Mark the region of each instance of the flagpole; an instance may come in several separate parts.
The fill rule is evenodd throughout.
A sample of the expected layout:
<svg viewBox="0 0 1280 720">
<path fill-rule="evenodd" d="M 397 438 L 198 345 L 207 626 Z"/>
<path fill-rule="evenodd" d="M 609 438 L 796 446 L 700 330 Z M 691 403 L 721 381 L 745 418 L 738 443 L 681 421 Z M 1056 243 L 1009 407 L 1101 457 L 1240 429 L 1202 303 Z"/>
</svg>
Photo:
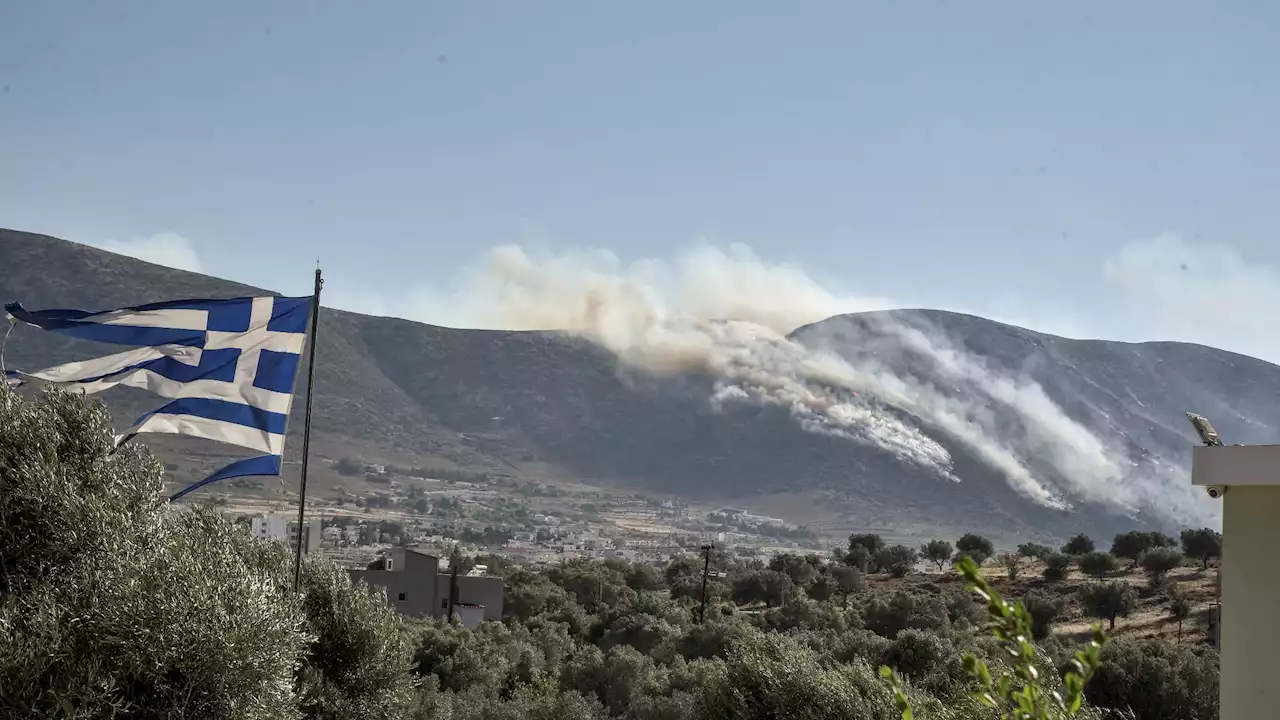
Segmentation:
<svg viewBox="0 0 1280 720">
<path fill-rule="evenodd" d="M 300 474 L 299 507 L 295 565 L 294 592 L 298 590 L 300 583 L 301 562 L 305 516 L 306 487 L 308 470 L 309 448 L 315 368 L 316 341 L 320 308 L 320 295 L 323 283 L 321 271 L 318 266 L 315 272 L 315 282 L 310 321 L 308 370 L 303 435 L 303 447 Z"/>
</svg>

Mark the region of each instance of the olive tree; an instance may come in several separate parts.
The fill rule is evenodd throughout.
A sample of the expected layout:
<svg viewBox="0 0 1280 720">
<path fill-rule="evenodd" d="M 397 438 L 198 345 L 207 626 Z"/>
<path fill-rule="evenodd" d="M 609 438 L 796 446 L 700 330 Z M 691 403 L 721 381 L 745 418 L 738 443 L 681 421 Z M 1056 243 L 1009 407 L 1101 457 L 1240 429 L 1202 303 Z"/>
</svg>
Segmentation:
<svg viewBox="0 0 1280 720">
<path fill-rule="evenodd" d="M 163 494 L 162 467 L 144 446 L 132 444 L 116 450 L 110 419 L 102 405 L 56 389 L 31 400 L 0 387 L 0 627 L 0 716 L 44 718 L 121 716 L 205 718 L 352 718 L 367 720 L 402 717 L 409 692 L 408 654 L 400 642 L 401 624 L 381 598 L 351 584 L 347 574 L 319 559 L 307 559 L 301 593 L 294 593 L 292 558 L 284 546 L 256 540 L 210 505 L 170 505 Z"/>
</svg>

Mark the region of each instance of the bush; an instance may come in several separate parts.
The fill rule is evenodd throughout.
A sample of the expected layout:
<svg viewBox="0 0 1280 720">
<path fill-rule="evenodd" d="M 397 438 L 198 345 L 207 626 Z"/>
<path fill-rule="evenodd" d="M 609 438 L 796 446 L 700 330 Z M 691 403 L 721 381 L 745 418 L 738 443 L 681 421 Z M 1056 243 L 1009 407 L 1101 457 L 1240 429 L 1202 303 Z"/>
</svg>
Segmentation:
<svg viewBox="0 0 1280 720">
<path fill-rule="evenodd" d="M 908 629 L 901 632 L 884 648 L 878 659 L 878 664 L 890 667 L 913 682 L 915 686 L 926 690 L 938 697 L 953 699 L 963 695 L 969 684 L 963 668 L 962 658 L 952 643 L 937 634 L 921 630 Z"/>
<path fill-rule="evenodd" d="M 1065 608 L 1066 602 L 1061 598 L 1040 590 L 1031 590 L 1023 598 L 1023 603 L 1030 615 L 1033 638 L 1042 639 L 1050 635 L 1053 623 Z"/>
<path fill-rule="evenodd" d="M 1068 540 L 1063 546 L 1061 552 L 1068 555 L 1077 556 L 1084 555 L 1095 551 L 1095 546 L 1093 540 L 1084 534 L 1080 534 Z"/>
<path fill-rule="evenodd" d="M 968 533 L 961 537 L 956 544 L 957 554 L 972 558 L 976 564 L 981 565 L 994 554 L 994 545 L 986 538 L 972 533 Z"/>
<path fill-rule="evenodd" d="M 408 696 L 407 656 L 397 652 L 400 622 L 350 583 L 345 572 L 309 560 L 301 598 L 292 592 L 293 562 L 285 547 L 255 541 L 212 508 L 192 505 L 172 510 L 163 499 L 160 466 L 142 445 L 129 445 L 111 455 L 114 432 L 102 405 L 53 390 L 33 402 L 12 394 L 0 398 L 0 566 L 7 589 L 0 601 L 0 624 L 11 630 L 0 635 L 0 716 L 64 718 L 68 703 L 80 717 L 115 717 L 126 706 L 131 717 L 229 717 L 245 718 L 314 717 L 388 718 L 402 716 Z"/>
<path fill-rule="evenodd" d="M 1018 555 L 1030 559 L 1043 560 L 1055 552 L 1049 547 L 1041 544 L 1033 543 L 1023 543 L 1018 546 L 1017 551 Z"/>
<path fill-rule="evenodd" d="M 769 569 L 784 573 L 790 578 L 793 584 L 801 588 L 807 588 L 818 576 L 820 567 L 817 556 L 804 556 L 788 553 L 776 555 L 770 560 Z"/>
<path fill-rule="evenodd" d="M 1009 580 L 1016 580 L 1021 570 L 1021 556 L 1015 553 L 1005 552 L 1000 554 L 997 558 L 998 563 L 1005 568 Z"/>
<path fill-rule="evenodd" d="M 1059 582 L 1065 579 L 1068 574 L 1072 560 L 1070 556 L 1060 553 L 1052 553 L 1045 558 L 1045 569 L 1043 573 L 1044 579 L 1049 582 Z"/>
<path fill-rule="evenodd" d="M 1114 630 L 1117 617 L 1127 617 L 1136 604 L 1136 596 L 1130 585 L 1125 581 L 1094 582 L 1080 589 L 1080 600 L 1085 610 L 1090 616 L 1109 621 L 1109 629 Z"/>
<path fill-rule="evenodd" d="M 915 595 L 904 590 L 900 590 L 890 595 L 880 595 L 870 599 L 863 610 L 866 629 L 888 638 L 895 638 L 900 631 L 910 628 L 933 630 L 945 629 L 949 624 L 948 610 L 939 597 Z"/>
<path fill-rule="evenodd" d="M 1178 544 L 1171 538 L 1159 532 L 1130 531 L 1126 533 L 1116 535 L 1112 545 L 1111 553 L 1117 557 L 1131 560 L 1135 566 L 1142 554 L 1153 548 L 1174 547 Z"/>
<path fill-rule="evenodd" d="M 1163 720 L 1195 720 L 1218 717 L 1219 677 L 1217 653 L 1207 647 L 1195 650 L 1157 640 L 1118 640 L 1104 649 L 1100 666 L 1085 688 L 1089 702 L 1099 707 L 1120 711 L 1131 710 L 1139 719 L 1156 718 Z"/>
<path fill-rule="evenodd" d="M 873 553 L 865 547 L 858 545 L 851 548 L 845 557 L 845 561 L 847 565 L 856 569 L 863 574 L 871 572 L 875 570 Z"/>
<path fill-rule="evenodd" d="M 348 456 L 340 459 L 334 466 L 335 471 L 344 476 L 353 477 L 358 476 L 364 472 L 364 465 L 358 460 Z"/>
<path fill-rule="evenodd" d="M 886 545 L 883 540 L 878 534 L 852 534 L 849 538 L 849 543 L 848 545 L 850 552 L 859 547 L 864 549 L 872 556 Z"/>
<path fill-rule="evenodd" d="M 748 605 L 763 603 L 768 607 L 780 605 L 786 597 L 793 584 L 790 578 L 785 574 L 777 571 L 764 569 L 755 571 L 740 577 L 734 582 L 731 594 L 733 601 L 740 605 Z"/>
<path fill-rule="evenodd" d="M 1190 617 L 1193 609 L 1193 605 L 1187 592 L 1181 588 L 1175 586 L 1169 594 L 1170 604 L 1170 617 L 1178 622 L 1178 630 L 1177 641 L 1181 644 L 1181 639 L 1183 622 Z"/>
<path fill-rule="evenodd" d="M 1179 567 L 1183 561 L 1182 553 L 1172 548 L 1155 548 L 1142 553 L 1139 563 L 1143 569 L 1150 577 L 1152 586 L 1158 586 L 1167 573 Z"/>
<path fill-rule="evenodd" d="M 388 604 L 383 590 L 372 591 L 363 583 L 354 586 L 346 572 L 317 556 L 305 558 L 301 587 L 308 632 L 312 639 L 306 651 L 307 660 L 299 679 L 300 704 L 306 718 L 345 720 L 349 718 L 399 718 L 410 700 L 411 678 L 411 656 L 400 618 Z"/>
<path fill-rule="evenodd" d="M 922 558 L 930 562 L 935 563 L 938 569 L 942 570 L 945 564 L 949 562 L 954 552 L 952 544 L 944 540 L 933 540 L 921 546 L 920 554 Z"/>
<path fill-rule="evenodd" d="M 1188 557 L 1198 560 L 1202 563 L 1203 568 L 1208 569 L 1210 560 L 1221 558 L 1222 535 L 1209 528 L 1203 528 L 1198 530 L 1184 530 L 1181 534 L 1181 542 L 1184 554 Z"/>
<path fill-rule="evenodd" d="M 807 720 L 885 720 L 895 716 L 896 706 L 892 696 L 865 661 L 857 660 L 844 665 L 824 666 L 814 652 L 786 635 L 753 633 L 743 638 L 726 663 L 725 674 L 704 689 L 702 700 L 706 720 L 764 720 L 772 718 L 803 717 Z M 907 692 L 917 706 L 920 717 L 931 717 L 931 711 L 941 716 L 943 709 L 935 699 L 909 688 Z"/>
<path fill-rule="evenodd" d="M 1078 563 L 1081 571 L 1093 577 L 1101 579 L 1118 569 L 1118 562 L 1114 556 L 1105 552 L 1092 551 L 1079 556 Z"/>
<path fill-rule="evenodd" d="M 903 545 L 896 545 L 883 548 L 875 554 L 875 565 L 884 571 L 888 572 L 894 577 L 903 577 L 911 571 L 918 559 L 918 555 L 913 548 Z"/>
<path fill-rule="evenodd" d="M 830 574 L 834 584 L 834 594 L 840 600 L 842 604 L 846 604 L 849 595 L 859 592 L 862 588 L 863 575 L 856 567 L 838 565 L 830 567 Z"/>
</svg>

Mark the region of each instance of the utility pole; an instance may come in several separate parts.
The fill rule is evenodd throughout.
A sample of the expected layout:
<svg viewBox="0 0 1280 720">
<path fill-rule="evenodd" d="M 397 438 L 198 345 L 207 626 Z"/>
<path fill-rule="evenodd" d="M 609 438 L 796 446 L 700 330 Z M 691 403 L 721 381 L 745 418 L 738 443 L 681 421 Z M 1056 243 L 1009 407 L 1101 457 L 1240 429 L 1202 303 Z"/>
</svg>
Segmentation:
<svg viewBox="0 0 1280 720">
<path fill-rule="evenodd" d="M 709 569 L 710 554 L 714 547 L 714 543 L 710 543 L 700 547 L 704 554 L 704 568 L 702 578 L 700 605 L 698 623 L 702 624 L 705 618 L 706 598 Z"/>
</svg>

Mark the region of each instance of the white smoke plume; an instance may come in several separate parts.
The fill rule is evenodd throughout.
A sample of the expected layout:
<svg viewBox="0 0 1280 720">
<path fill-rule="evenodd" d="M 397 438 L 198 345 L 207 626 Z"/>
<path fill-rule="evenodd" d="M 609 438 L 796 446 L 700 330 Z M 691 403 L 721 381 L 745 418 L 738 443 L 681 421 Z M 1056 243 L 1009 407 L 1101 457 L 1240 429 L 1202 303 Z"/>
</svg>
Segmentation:
<svg viewBox="0 0 1280 720">
<path fill-rule="evenodd" d="M 516 246 L 496 247 L 469 279 L 466 292 L 454 300 L 454 312 L 466 317 L 468 326 L 519 330 L 552 329 L 580 334 L 608 348 L 625 364 L 660 377 L 694 370 L 720 379 L 712 403 L 748 402 L 786 407 L 803 428 L 870 444 L 956 480 L 949 451 L 888 408 L 902 410 L 947 435 L 1007 477 L 1013 489 L 1046 506 L 1067 508 L 1066 494 L 1134 511 L 1155 499 L 1120 480 L 1132 464 L 1127 457 L 1065 414 L 1033 380 L 994 372 L 981 360 L 956 349 L 939 333 L 927 327 L 888 325 L 880 330 L 896 333 L 903 346 L 933 361 L 935 376 L 952 385 L 951 393 L 872 359 L 851 364 L 819 340 L 802 345 L 785 337 L 797 327 L 843 313 L 888 309 L 896 305 L 885 298 L 830 294 L 797 267 L 766 263 L 741 245 L 723 249 L 702 244 L 669 263 L 644 261 L 625 266 L 608 252 L 535 256 Z M 1026 458 L 1068 482 L 1063 488 L 1046 481 Z"/>
</svg>

